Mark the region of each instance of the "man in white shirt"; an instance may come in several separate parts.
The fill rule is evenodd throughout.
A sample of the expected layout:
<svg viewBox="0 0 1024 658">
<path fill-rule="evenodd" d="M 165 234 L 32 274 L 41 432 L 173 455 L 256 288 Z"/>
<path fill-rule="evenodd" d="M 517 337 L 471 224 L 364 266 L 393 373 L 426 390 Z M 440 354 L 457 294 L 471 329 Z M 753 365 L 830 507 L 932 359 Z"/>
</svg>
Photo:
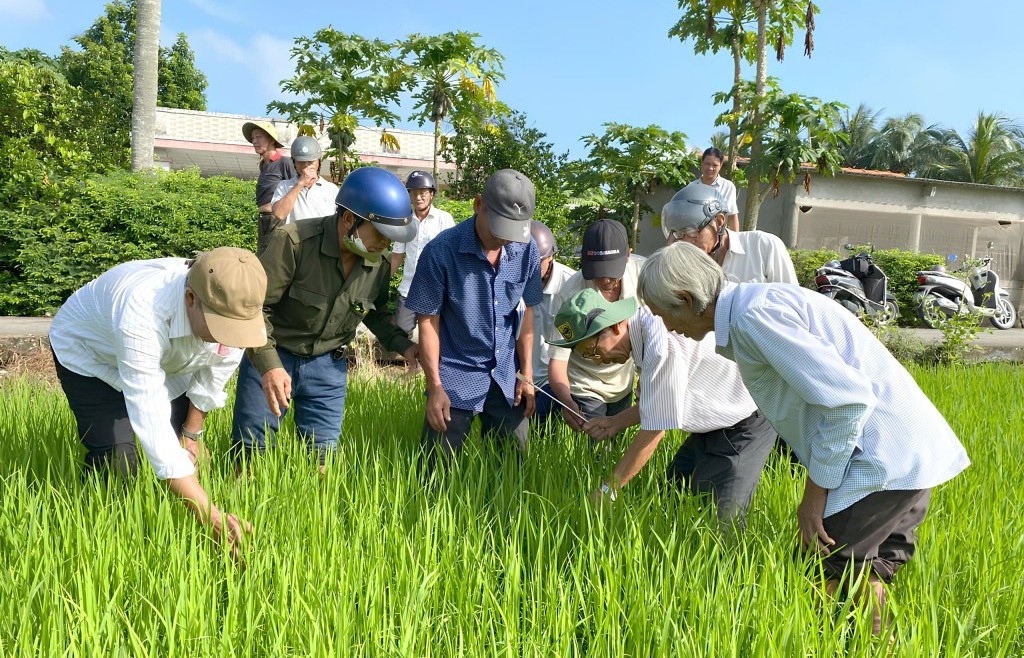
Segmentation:
<svg viewBox="0 0 1024 658">
<path fill-rule="evenodd" d="M 753 400 L 807 468 L 806 484 L 797 515 L 802 546 L 825 554 L 822 565 L 829 578 L 828 590 L 834 593 L 848 573 L 868 572 L 876 634 L 884 627 L 885 590 L 883 586 L 914 554 L 916 529 L 925 516 L 932 488 L 953 478 L 970 464 L 969 457 L 946 421 L 909 374 L 857 318 L 819 294 L 799 286 L 734 284 L 727 281 L 722 269 L 691 244 L 677 243 L 658 251 L 646 262 L 637 292 L 669 329 L 699 341 L 713 331 L 718 352 L 736 362 Z"/>
<path fill-rule="evenodd" d="M 707 197 L 712 197 L 718 200 L 727 215 L 727 226 L 729 230 L 739 232 L 740 228 L 738 216 L 737 191 L 735 185 L 727 179 L 722 178 L 719 174 L 724 161 L 724 157 L 720 150 L 714 147 L 710 147 L 703 152 L 701 160 L 701 176 L 683 189 L 690 189 L 692 193 Z"/>
<path fill-rule="evenodd" d="M 668 332 L 661 320 L 631 298 L 609 303 L 598 291 L 586 289 L 567 299 L 554 320 L 564 339 L 555 343 L 572 349 L 579 357 L 602 363 L 623 363 L 631 359 L 640 371 L 639 404 L 613 417 L 590 420 L 583 428 L 593 436 L 609 437 L 636 423 L 641 428 L 615 468 L 611 479 L 594 492 L 593 499 L 611 498 L 646 465 L 668 430 L 678 429 L 691 433 L 687 441 L 697 458 L 688 484 L 692 494 L 712 496 L 723 528 L 734 523 L 741 526 L 762 472 L 777 434 L 757 408 L 743 384 L 736 364 L 715 353 L 713 340 L 694 341 Z M 668 478 L 678 476 L 670 465 Z M 677 458 L 684 453 L 681 446 Z"/>
<path fill-rule="evenodd" d="M 407 309 L 405 305 L 413 280 L 420 254 L 425 246 L 441 232 L 455 225 L 453 217 L 445 211 L 432 206 L 432 202 L 436 192 L 436 183 L 431 173 L 416 170 L 410 173 L 406 182 L 414 217 L 418 222 L 419 227 L 415 238 L 407 243 L 398 242 L 394 246 L 391 257 L 391 276 L 395 275 L 400 267 L 404 266 L 402 278 L 398 289 L 399 297 L 394 316 L 395 325 L 411 336 L 417 321 L 416 314 Z"/>
<path fill-rule="evenodd" d="M 85 461 L 88 471 L 111 466 L 127 476 L 135 475 L 137 464 L 134 432 L 158 479 L 167 480 L 170 489 L 184 500 L 201 522 L 210 524 L 237 555 L 239 541 L 251 526 L 214 506 L 196 477 L 195 464 L 200 453 L 203 424 L 208 411 L 225 405 L 225 386 L 243 356 L 241 348 L 261 346 L 267 339 L 261 310 L 266 288 L 266 273 L 256 256 L 243 249 L 222 247 L 199 255 L 194 261 L 176 258 L 135 261 L 118 265 L 74 293 L 55 315 L 49 334 L 57 374 L 77 422 L 79 437 L 87 451 Z"/>
<path fill-rule="evenodd" d="M 305 219 L 316 218 L 336 214 L 335 201 L 340 188 L 319 176 L 322 151 L 319 143 L 315 138 L 307 136 L 299 136 L 292 142 L 290 150 L 297 177 L 278 182 L 272 198 L 272 211 L 275 219 L 283 225 Z"/>
<path fill-rule="evenodd" d="M 579 417 L 591 418 L 616 415 L 632 406 L 635 370 L 632 360 L 621 363 L 597 363 L 580 357 L 568 348 L 555 346 L 554 342 L 563 339 L 552 322 L 545 332 L 548 342 L 552 344 L 548 366 L 548 383 L 555 397 L 569 409 L 562 409 L 562 417 L 569 426 L 577 431 L 582 431 L 583 424 Z M 556 308 L 560 308 L 570 296 L 586 288 L 597 290 L 610 302 L 635 297 L 636 283 L 643 257 L 631 254 L 625 228 L 621 222 L 605 219 L 591 224 L 584 233 L 581 254 L 581 269 L 567 280 L 553 302 Z"/>
<path fill-rule="evenodd" d="M 534 310 L 533 380 L 534 386 L 553 396 L 552 390 L 548 382 L 548 367 L 552 349 L 545 339 L 549 327 L 553 325 L 554 317 L 558 310 L 558 296 L 566 282 L 577 272 L 554 259 L 557 253 L 557 243 L 550 229 L 541 222 L 534 220 L 531 223 L 531 235 L 538 248 L 541 260 L 540 266 L 543 300 Z M 542 394 L 537 396 L 534 422 L 543 423 L 549 416 L 552 404 L 550 398 Z"/>
<path fill-rule="evenodd" d="M 791 257 L 783 242 L 775 235 L 761 231 L 735 232 L 726 228 L 726 211 L 719 201 L 698 188 L 687 187 L 677 193 L 662 209 L 662 225 L 668 244 L 683 240 L 700 248 L 721 266 L 729 280 L 737 283 L 760 282 L 798 283 Z"/>
</svg>

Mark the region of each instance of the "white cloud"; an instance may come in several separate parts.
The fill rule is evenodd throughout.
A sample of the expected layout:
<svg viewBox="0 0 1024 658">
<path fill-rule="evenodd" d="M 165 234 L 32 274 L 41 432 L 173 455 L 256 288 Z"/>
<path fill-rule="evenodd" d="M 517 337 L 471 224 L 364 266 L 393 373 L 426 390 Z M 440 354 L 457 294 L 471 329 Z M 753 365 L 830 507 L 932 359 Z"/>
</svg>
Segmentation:
<svg viewBox="0 0 1024 658">
<path fill-rule="evenodd" d="M 196 51 L 206 51 L 212 53 L 214 57 L 239 64 L 249 64 L 251 60 L 250 54 L 240 45 L 232 39 L 224 34 L 211 29 L 202 29 L 192 33 L 190 38 Z"/>
<path fill-rule="evenodd" d="M 214 18 L 228 22 L 237 23 L 241 22 L 243 17 L 238 10 L 226 7 L 218 3 L 211 0 L 189 0 L 191 4 L 210 16 Z"/>
<path fill-rule="evenodd" d="M 47 7 L 44 0 L 0 0 L 0 17 L 7 20 L 39 21 L 52 18 L 52 14 Z"/>
<path fill-rule="evenodd" d="M 267 94 L 274 99 L 280 99 L 288 95 L 281 90 L 280 82 L 294 75 L 294 64 L 291 58 L 291 49 L 294 45 L 292 41 L 277 38 L 267 34 L 258 34 L 253 36 L 250 51 L 252 66 Z"/>
</svg>

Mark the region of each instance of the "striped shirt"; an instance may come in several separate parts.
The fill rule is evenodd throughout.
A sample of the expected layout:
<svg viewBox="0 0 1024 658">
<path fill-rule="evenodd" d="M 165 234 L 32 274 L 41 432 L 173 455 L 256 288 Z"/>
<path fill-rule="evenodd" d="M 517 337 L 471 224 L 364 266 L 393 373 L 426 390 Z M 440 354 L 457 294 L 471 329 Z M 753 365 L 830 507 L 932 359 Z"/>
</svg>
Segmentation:
<svg viewBox="0 0 1024 658">
<path fill-rule="evenodd" d="M 739 232 L 728 230 L 728 249 L 722 265 L 728 280 L 738 283 L 784 283 L 799 284 L 790 255 L 781 239 L 770 233 L 756 230 Z"/>
<path fill-rule="evenodd" d="M 970 464 L 968 456 L 947 422 L 905 369 L 857 318 L 820 294 L 798 286 L 782 284 L 725 284 L 718 298 L 714 321 L 717 350 L 736 362 L 753 400 L 807 468 L 811 480 L 829 490 L 824 516 L 831 516 L 874 492 L 885 490 L 914 490 L 931 488 L 951 479 Z"/>
<path fill-rule="evenodd" d="M 559 301 L 559 294 L 564 284 L 577 272 L 566 265 L 553 260 L 551 266 L 552 270 L 549 278 L 543 289 L 543 300 L 534 310 L 534 340 L 532 357 L 533 365 L 533 382 L 538 388 L 546 385 L 548 381 L 548 366 L 553 348 L 545 339 L 548 328 L 554 324 L 554 318 L 561 306 L 556 305 Z"/>
<path fill-rule="evenodd" d="M 113 268 L 74 293 L 54 316 L 49 335 L 52 349 L 63 367 L 81 376 L 97 378 L 123 394 L 131 425 L 159 480 L 193 475 L 194 468 L 171 423 L 171 401 L 185 393 L 195 407 L 205 412 L 226 404 L 225 386 L 241 359 L 243 350 L 206 343 L 194 335 L 186 313 L 184 298 L 187 270 L 186 261 L 180 257 L 127 262 Z"/>
<path fill-rule="evenodd" d="M 689 432 L 707 432 L 732 426 L 754 413 L 756 406 L 744 386 L 736 364 L 716 353 L 713 336 L 709 335 L 699 342 L 668 331 L 660 318 L 653 315 L 647 307 L 641 306 L 628 324 L 632 356 L 640 373 L 639 397 L 640 429 L 655 431 L 677 429 Z"/>
</svg>

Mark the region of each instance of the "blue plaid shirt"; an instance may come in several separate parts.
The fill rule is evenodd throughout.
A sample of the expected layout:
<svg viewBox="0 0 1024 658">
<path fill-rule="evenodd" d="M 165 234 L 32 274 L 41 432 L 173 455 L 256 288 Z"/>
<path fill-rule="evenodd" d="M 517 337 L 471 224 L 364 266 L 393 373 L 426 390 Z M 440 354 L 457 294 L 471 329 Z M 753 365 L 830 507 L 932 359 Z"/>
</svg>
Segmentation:
<svg viewBox="0 0 1024 658">
<path fill-rule="evenodd" d="M 542 302 L 539 253 L 535 243 L 510 243 L 503 248 L 497 270 L 487 260 L 475 230 L 475 216 L 441 233 L 425 247 L 420 257 L 406 303 L 408 309 L 418 314 L 439 316 L 440 338 L 439 378 L 455 409 L 481 411 L 492 378 L 501 388 L 511 407 L 514 399 L 518 358 L 514 346 L 519 315 L 517 307 L 521 299 L 530 307 Z"/>
</svg>

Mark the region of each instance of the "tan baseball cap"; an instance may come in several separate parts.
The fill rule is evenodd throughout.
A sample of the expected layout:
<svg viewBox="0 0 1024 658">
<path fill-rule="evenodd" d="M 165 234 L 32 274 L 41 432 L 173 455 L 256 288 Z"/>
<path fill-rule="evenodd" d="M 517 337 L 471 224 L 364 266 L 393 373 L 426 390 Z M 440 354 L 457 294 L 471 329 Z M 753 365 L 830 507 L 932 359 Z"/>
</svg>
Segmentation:
<svg viewBox="0 0 1024 658">
<path fill-rule="evenodd" d="M 284 147 L 280 141 L 275 127 L 272 123 L 264 121 L 251 121 L 243 123 L 242 130 L 244 138 L 250 143 L 252 143 L 252 133 L 254 128 L 260 128 L 268 134 L 277 147 Z"/>
<path fill-rule="evenodd" d="M 211 335 L 223 345 L 240 348 L 261 347 L 266 343 L 267 337 L 262 308 L 266 293 L 267 281 L 265 270 L 256 256 L 247 250 L 233 247 L 220 247 L 198 255 L 189 271 L 187 281 L 200 303 Z"/>
</svg>

